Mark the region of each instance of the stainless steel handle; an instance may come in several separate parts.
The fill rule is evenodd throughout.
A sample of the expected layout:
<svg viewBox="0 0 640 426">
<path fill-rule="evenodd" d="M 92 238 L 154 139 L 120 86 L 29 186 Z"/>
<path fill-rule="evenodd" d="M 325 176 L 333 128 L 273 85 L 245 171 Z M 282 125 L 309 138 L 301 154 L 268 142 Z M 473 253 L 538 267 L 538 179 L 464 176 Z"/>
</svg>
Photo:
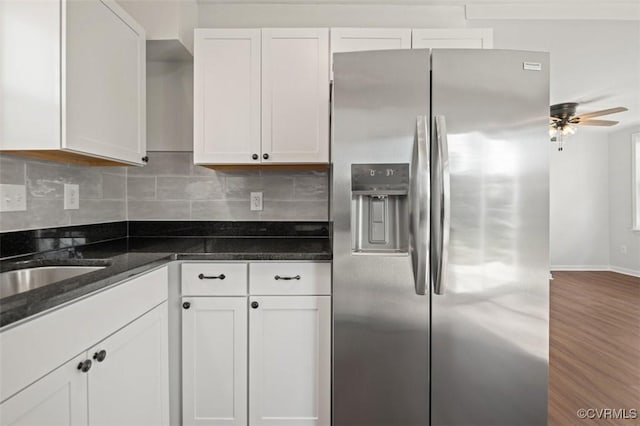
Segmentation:
<svg viewBox="0 0 640 426">
<path fill-rule="evenodd" d="M 227 277 L 223 274 L 220 274 L 216 276 L 207 276 L 201 273 L 201 274 L 198 275 L 198 278 L 202 280 L 205 279 L 218 279 L 223 280 Z"/>
<path fill-rule="evenodd" d="M 434 283 L 434 293 L 437 295 L 443 295 L 445 290 L 447 265 L 448 265 L 448 253 L 450 234 L 450 217 L 451 213 L 450 204 L 450 176 L 448 150 L 448 141 L 446 125 L 446 120 L 444 116 L 439 115 L 434 117 L 437 152 L 437 165 L 436 167 L 438 179 L 438 198 L 440 206 L 438 226 L 440 238 L 436 243 L 436 267 Z"/>
<path fill-rule="evenodd" d="M 292 276 L 283 276 L 275 275 L 274 278 L 276 280 L 300 280 L 301 278 L 301 276 L 300 275 Z"/>
<path fill-rule="evenodd" d="M 426 283 L 429 272 L 429 256 L 430 192 L 430 168 L 427 148 L 428 120 L 427 116 L 418 116 L 416 122 L 416 128 L 411 168 L 410 209 L 410 258 L 413 271 L 415 292 L 419 295 L 426 295 Z"/>
</svg>

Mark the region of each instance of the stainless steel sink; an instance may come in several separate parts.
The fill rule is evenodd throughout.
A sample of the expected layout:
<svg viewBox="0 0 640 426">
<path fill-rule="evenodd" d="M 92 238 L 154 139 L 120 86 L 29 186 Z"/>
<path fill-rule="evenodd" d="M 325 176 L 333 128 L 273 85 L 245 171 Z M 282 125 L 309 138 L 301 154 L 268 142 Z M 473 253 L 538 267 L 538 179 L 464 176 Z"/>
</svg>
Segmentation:
<svg viewBox="0 0 640 426">
<path fill-rule="evenodd" d="M 0 273 L 0 299 L 13 295 L 48 285 L 63 280 L 105 268 L 107 266 L 44 266 L 14 270 Z"/>
</svg>

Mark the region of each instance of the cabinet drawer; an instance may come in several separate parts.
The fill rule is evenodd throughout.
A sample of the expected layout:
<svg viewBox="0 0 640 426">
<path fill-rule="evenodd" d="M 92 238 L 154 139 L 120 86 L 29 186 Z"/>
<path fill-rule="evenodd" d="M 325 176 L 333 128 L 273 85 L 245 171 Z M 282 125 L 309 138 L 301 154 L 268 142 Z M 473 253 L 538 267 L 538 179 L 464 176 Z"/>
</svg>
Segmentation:
<svg viewBox="0 0 640 426">
<path fill-rule="evenodd" d="M 331 268 L 329 263 L 301 262 L 291 262 L 283 263 L 272 262 L 268 263 L 250 263 L 250 294 L 255 295 L 331 295 Z"/>
<path fill-rule="evenodd" d="M 184 263 L 181 270 L 182 296 L 188 296 L 229 295 L 246 295 L 247 291 L 247 265 L 243 263 Z"/>
</svg>

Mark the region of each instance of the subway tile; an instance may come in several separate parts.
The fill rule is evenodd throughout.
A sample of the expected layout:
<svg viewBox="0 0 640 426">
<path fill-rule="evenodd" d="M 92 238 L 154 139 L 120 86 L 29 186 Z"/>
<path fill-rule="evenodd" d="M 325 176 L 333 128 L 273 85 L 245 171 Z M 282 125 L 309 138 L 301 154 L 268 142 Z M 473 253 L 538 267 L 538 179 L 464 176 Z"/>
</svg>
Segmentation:
<svg viewBox="0 0 640 426">
<path fill-rule="evenodd" d="M 27 211 L 0 213 L 0 232 L 15 230 L 35 229 L 42 228 L 69 225 L 69 221 L 68 210 L 63 210 L 63 199 L 47 199 L 27 198 Z"/>
<path fill-rule="evenodd" d="M 125 199 L 126 193 L 126 176 L 124 175 L 111 174 L 103 173 L 102 178 L 102 191 L 103 199 L 116 199 L 121 200 Z"/>
<path fill-rule="evenodd" d="M 304 221 L 328 221 L 328 200 L 322 200 L 320 201 L 296 201 L 295 208 L 295 220 Z"/>
<path fill-rule="evenodd" d="M 126 205 L 124 200 L 95 200 L 90 199 L 86 200 L 80 200 L 80 208 L 77 210 L 68 210 L 70 223 L 74 224 L 84 224 L 126 220 Z"/>
<path fill-rule="evenodd" d="M 71 166 L 53 163 L 45 163 L 28 161 L 26 165 L 27 189 L 29 196 L 36 198 L 46 198 L 51 199 L 64 197 L 64 184 L 75 184 L 79 185 L 80 195 L 80 199 L 102 198 L 102 174 L 89 167 Z"/>
<path fill-rule="evenodd" d="M 156 198 L 156 177 L 152 176 L 127 176 L 127 200 L 151 200 Z"/>
<path fill-rule="evenodd" d="M 298 200 L 294 201 L 264 201 L 264 210 L 260 216 L 260 220 L 279 221 L 324 221 L 328 220 L 328 203 L 325 201 L 303 201 Z"/>
<path fill-rule="evenodd" d="M 17 157 L 0 154 L 0 184 L 8 184 L 25 185 L 25 167 L 26 167 L 24 159 Z"/>
<path fill-rule="evenodd" d="M 191 220 L 222 220 L 249 221 L 255 221 L 260 220 L 260 211 L 250 211 L 249 200 L 244 201 L 192 201 L 192 207 Z"/>
<path fill-rule="evenodd" d="M 157 177 L 157 199 L 162 200 L 201 200 L 224 199 L 223 183 L 215 175 L 213 178 L 199 177 Z"/>
<path fill-rule="evenodd" d="M 130 167 L 127 172 L 129 176 L 187 176 L 191 174 L 193 161 L 193 157 L 191 152 L 148 152 L 149 161 L 144 167 Z"/>
<path fill-rule="evenodd" d="M 63 198 L 64 193 L 63 186 L 66 183 L 73 183 L 70 178 L 67 166 L 50 163 L 46 164 L 28 161 L 26 165 L 27 192 L 30 197 L 37 198 L 46 198 L 50 199 L 59 198 Z"/>
<path fill-rule="evenodd" d="M 189 220 L 190 216 L 190 201 L 143 201 L 129 200 L 127 204 L 128 208 L 128 220 Z"/>
<path fill-rule="evenodd" d="M 302 200 L 328 200 L 328 180 L 326 175 L 322 176 L 299 176 L 295 177 L 294 186 L 295 184 L 294 193 L 294 198 Z"/>
<path fill-rule="evenodd" d="M 267 177 L 255 176 L 230 176 L 226 178 L 226 198 L 232 200 L 248 200 L 250 196 L 250 192 L 263 192 L 264 199 L 277 200 L 288 200 L 293 199 L 293 178 L 284 176 L 271 176 Z"/>
</svg>

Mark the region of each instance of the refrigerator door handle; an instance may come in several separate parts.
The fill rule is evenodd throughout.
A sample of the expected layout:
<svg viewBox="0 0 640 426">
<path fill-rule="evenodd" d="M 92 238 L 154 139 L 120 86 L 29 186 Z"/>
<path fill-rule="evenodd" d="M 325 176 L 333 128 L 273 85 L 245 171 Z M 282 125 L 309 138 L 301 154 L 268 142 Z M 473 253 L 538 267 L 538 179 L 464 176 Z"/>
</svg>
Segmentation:
<svg viewBox="0 0 640 426">
<path fill-rule="evenodd" d="M 425 295 L 427 278 L 429 274 L 429 264 L 430 202 L 430 173 L 429 158 L 427 152 L 428 118 L 424 116 L 417 116 L 413 155 L 411 166 L 411 184 L 409 201 L 410 205 L 410 233 L 409 237 L 410 251 L 410 259 L 412 266 L 414 278 L 415 292 L 419 295 Z"/>
<path fill-rule="evenodd" d="M 445 290 L 446 276 L 448 261 L 448 253 L 450 234 L 450 176 L 448 150 L 448 141 L 445 116 L 439 115 L 434 116 L 434 122 L 437 150 L 437 164 L 436 169 L 439 182 L 438 195 L 441 207 L 439 224 L 441 240 L 436 242 L 437 246 L 435 256 L 437 260 L 434 284 L 434 293 L 437 295 L 443 295 Z"/>
</svg>

